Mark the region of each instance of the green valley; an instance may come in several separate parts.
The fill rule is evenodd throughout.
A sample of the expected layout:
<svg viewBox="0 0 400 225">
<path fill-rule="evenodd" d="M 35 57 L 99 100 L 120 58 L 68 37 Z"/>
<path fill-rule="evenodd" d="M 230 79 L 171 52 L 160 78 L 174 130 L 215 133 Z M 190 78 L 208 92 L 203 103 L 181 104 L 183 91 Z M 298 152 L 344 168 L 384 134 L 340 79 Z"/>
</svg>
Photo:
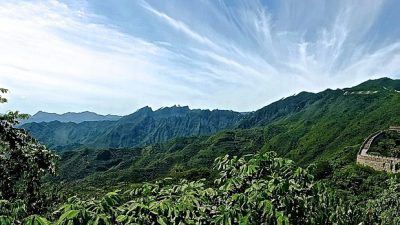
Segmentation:
<svg viewBox="0 0 400 225">
<path fill-rule="evenodd" d="M 316 94 L 308 93 L 303 93 L 281 100 L 252 113 L 247 114 L 239 123 L 237 128 L 226 131 L 221 131 L 211 136 L 199 137 L 176 138 L 169 141 L 136 148 L 131 150 L 135 156 L 126 159 L 119 164 L 100 169 L 84 170 L 88 173 L 72 173 L 76 174 L 83 174 L 90 175 L 87 179 L 100 180 L 99 178 L 88 178 L 92 176 L 107 176 L 107 180 L 114 183 L 126 181 L 142 181 L 147 179 L 133 177 L 125 174 L 141 174 L 152 173 L 164 176 L 167 174 L 177 176 L 191 176 L 187 172 L 210 174 L 206 170 L 212 165 L 214 158 L 225 154 L 234 155 L 242 155 L 256 152 L 260 150 L 264 152 L 275 151 L 278 155 L 292 159 L 300 165 L 305 166 L 317 162 L 328 162 L 332 168 L 339 169 L 355 163 L 355 158 L 359 147 L 365 138 L 373 131 L 387 128 L 393 124 L 400 124 L 400 94 L 392 90 L 387 90 L 383 87 L 395 88 L 399 81 L 393 80 L 386 86 L 380 86 L 381 80 L 376 81 L 369 81 L 353 88 L 342 90 L 327 90 Z M 83 160 L 86 151 L 89 158 L 87 162 L 89 168 L 95 168 L 98 163 L 95 159 L 97 152 L 89 149 L 87 150 L 62 154 L 61 171 L 68 171 L 77 169 L 76 165 L 87 165 L 82 162 L 71 162 L 78 160 Z M 360 94 L 348 95 L 344 93 L 358 90 L 365 85 L 381 90 L 377 93 L 365 95 Z M 121 149 L 106 150 L 118 155 L 120 151 L 128 151 Z M 117 157 L 112 156 L 107 161 L 113 162 Z M 143 175 L 154 179 L 152 175 Z M 70 169 L 67 165 L 73 165 Z M 142 171 L 137 173 L 131 171 Z"/>
</svg>

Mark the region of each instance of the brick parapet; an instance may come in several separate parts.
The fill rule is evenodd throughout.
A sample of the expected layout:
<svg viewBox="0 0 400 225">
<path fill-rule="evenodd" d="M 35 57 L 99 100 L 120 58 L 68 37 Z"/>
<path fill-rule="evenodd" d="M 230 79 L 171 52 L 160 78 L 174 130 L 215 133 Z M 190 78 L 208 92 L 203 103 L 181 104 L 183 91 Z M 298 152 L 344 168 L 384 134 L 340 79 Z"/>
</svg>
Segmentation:
<svg viewBox="0 0 400 225">
<path fill-rule="evenodd" d="M 363 143 L 360 147 L 357 157 L 357 163 L 366 166 L 368 166 L 376 170 L 383 171 L 391 172 L 395 173 L 400 172 L 400 158 L 388 157 L 369 155 L 368 152 L 369 149 L 374 140 L 381 134 L 385 131 L 377 131 L 370 135 L 369 136 Z M 392 129 L 395 127 L 390 127 L 388 130 L 394 131 L 392 130 L 399 131 L 400 133 L 400 129 Z"/>
</svg>

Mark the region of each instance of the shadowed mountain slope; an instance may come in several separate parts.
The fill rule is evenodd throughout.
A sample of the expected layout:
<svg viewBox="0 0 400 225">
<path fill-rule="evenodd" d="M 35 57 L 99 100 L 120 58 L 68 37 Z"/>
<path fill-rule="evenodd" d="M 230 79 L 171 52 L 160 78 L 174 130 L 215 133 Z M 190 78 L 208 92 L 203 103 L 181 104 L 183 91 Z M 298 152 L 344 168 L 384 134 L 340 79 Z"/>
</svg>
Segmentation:
<svg viewBox="0 0 400 225">
<path fill-rule="evenodd" d="M 62 123 L 57 121 L 46 123 L 35 123 L 23 124 L 21 127 L 27 130 L 36 138 L 41 142 L 58 151 L 78 149 L 84 147 L 97 148 L 119 148 L 140 146 L 148 144 L 162 142 L 177 137 L 197 136 L 208 135 L 215 133 L 221 130 L 234 128 L 243 116 L 239 113 L 231 111 L 221 110 L 192 110 L 187 107 L 182 107 L 174 106 L 161 109 L 154 111 L 149 107 L 145 107 L 116 121 L 94 121 L 78 123 Z"/>
<path fill-rule="evenodd" d="M 101 115 L 91 112 L 88 111 L 75 113 L 76 112 L 70 112 L 62 114 L 51 113 L 40 111 L 35 114 L 29 118 L 21 121 L 21 124 L 31 123 L 36 122 L 36 123 L 45 122 L 59 121 L 60 122 L 68 122 L 79 123 L 87 121 L 113 121 L 117 120 L 121 118 L 121 116 L 113 115 Z"/>
</svg>

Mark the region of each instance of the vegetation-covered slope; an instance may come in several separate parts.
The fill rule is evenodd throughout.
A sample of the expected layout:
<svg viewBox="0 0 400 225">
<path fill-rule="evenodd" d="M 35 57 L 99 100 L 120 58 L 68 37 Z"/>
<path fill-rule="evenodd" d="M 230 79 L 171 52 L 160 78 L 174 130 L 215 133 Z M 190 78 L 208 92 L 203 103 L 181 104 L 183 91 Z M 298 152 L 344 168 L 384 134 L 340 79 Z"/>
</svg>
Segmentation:
<svg viewBox="0 0 400 225">
<path fill-rule="evenodd" d="M 306 103 L 302 109 L 273 120 L 266 125 L 247 129 L 240 128 L 227 131 L 223 131 L 209 137 L 185 138 L 174 139 L 168 142 L 152 145 L 134 150 L 140 152 L 128 162 L 100 172 L 89 170 L 82 174 L 90 175 L 85 179 L 90 183 L 95 183 L 99 180 L 105 178 L 109 184 L 115 184 L 119 182 L 139 182 L 165 176 L 182 177 L 189 179 L 195 177 L 206 177 L 210 175 L 209 169 L 215 157 L 227 154 L 234 155 L 240 155 L 262 151 L 275 151 L 281 156 L 287 157 L 302 165 L 307 165 L 314 162 L 324 165 L 330 170 L 335 169 L 339 174 L 339 169 L 354 163 L 359 146 L 370 133 L 393 125 L 400 124 L 400 94 L 393 90 L 388 90 L 381 87 L 379 92 L 368 94 L 344 94 L 353 89 L 341 90 L 327 90 L 306 99 L 314 99 Z M 75 158 L 69 158 L 61 159 L 62 170 L 69 170 L 67 162 Z M 87 163 L 93 166 L 97 162 L 89 160 Z M 259 116 L 260 112 L 256 112 L 252 115 Z M 70 154 L 82 154 L 82 151 Z M 395 85 L 400 81 L 392 81 Z M 73 163 L 78 166 L 81 163 Z M 359 89 L 358 85 L 355 89 Z"/>
<path fill-rule="evenodd" d="M 400 133 L 396 131 L 384 131 L 384 132 L 374 139 L 369 149 L 368 154 L 373 155 L 375 155 L 387 157 L 393 157 L 400 158 Z"/>
<path fill-rule="evenodd" d="M 221 224 L 225 225 L 254 224 L 286 225 L 293 224 L 357 224 L 363 221 L 387 222 L 393 219 L 398 213 L 391 211 L 389 204 L 381 204 L 381 208 L 375 209 L 374 204 L 393 199 L 384 196 L 393 192 L 386 192 L 382 199 L 373 202 L 369 205 L 358 208 L 343 202 L 320 183 L 315 182 L 308 169 L 297 167 L 292 161 L 278 157 L 272 152 L 264 154 L 248 155 L 242 158 L 234 157 L 221 157 L 217 159 L 214 167 L 218 175 L 212 186 L 206 185 L 203 180 L 199 180 L 190 182 L 183 180 L 176 182 L 170 179 L 166 179 L 153 183 L 146 183 L 136 187 L 131 187 L 127 192 L 116 191 L 107 193 L 103 198 L 84 200 L 74 197 L 69 198 L 59 209 L 46 216 L 49 220 L 40 216 L 26 214 L 24 210 L 7 202 L 0 209 L 0 223 L 7 225 L 17 220 L 22 220 L 24 224 L 39 224 L 43 225 L 54 224 L 48 220 L 60 225 L 67 224 L 178 224 Z M 15 213 L 18 208 L 20 213 Z"/>
<path fill-rule="evenodd" d="M 79 123 L 62 123 L 57 121 L 48 123 L 31 123 L 20 126 L 27 130 L 36 138 L 41 142 L 53 149 L 61 151 L 66 150 L 72 150 L 87 147 L 98 149 L 101 148 L 119 148 L 141 146 L 148 144 L 162 142 L 177 137 L 198 136 L 214 134 L 218 131 L 235 127 L 238 122 L 242 118 L 242 114 L 233 111 L 217 110 L 191 110 L 187 107 L 175 107 L 164 108 L 154 111 L 148 107 L 143 108 L 132 114 L 123 117 L 117 121 L 95 121 Z"/>
<path fill-rule="evenodd" d="M 383 90 L 374 94 L 363 94 L 345 95 L 341 90 L 329 91 L 322 92 L 325 96 L 311 105 L 305 110 L 279 121 L 273 123 L 266 127 L 266 135 L 270 137 L 264 148 L 266 150 L 274 149 L 279 153 L 295 160 L 300 163 L 305 164 L 318 158 L 335 159 L 341 160 L 346 159 L 350 160 L 354 158 L 359 146 L 366 137 L 374 131 L 387 128 L 391 125 L 400 124 L 400 93 Z"/>
<path fill-rule="evenodd" d="M 133 149 L 91 150 L 86 150 L 61 153 L 61 159 L 59 163 L 59 179 L 65 180 L 70 182 L 82 178 L 86 179 L 78 181 L 78 186 L 101 186 L 105 185 L 114 186 L 121 182 L 126 183 L 135 183 L 152 180 L 168 176 L 178 178 L 192 179 L 209 177 L 212 176 L 210 169 L 214 161 L 215 157 L 227 154 L 232 155 L 238 155 L 258 152 L 264 143 L 262 130 L 236 130 L 238 131 L 221 132 L 210 137 L 179 138 L 166 142 Z M 102 160 L 98 160 L 99 156 L 103 151 L 108 151 L 112 153 L 109 158 Z M 118 157 L 121 155 L 126 155 L 126 157 Z M 120 162 L 115 165 L 113 162 Z M 256 136 L 260 137 L 257 141 Z M 129 158 L 127 154 L 132 155 Z"/>
<path fill-rule="evenodd" d="M 296 95 L 288 97 L 272 103 L 252 113 L 247 114 L 245 118 L 241 121 L 238 127 L 241 128 L 248 128 L 267 125 L 273 121 L 280 118 L 300 111 L 304 109 L 322 97 L 321 95 L 307 92 L 302 92 Z"/>
</svg>

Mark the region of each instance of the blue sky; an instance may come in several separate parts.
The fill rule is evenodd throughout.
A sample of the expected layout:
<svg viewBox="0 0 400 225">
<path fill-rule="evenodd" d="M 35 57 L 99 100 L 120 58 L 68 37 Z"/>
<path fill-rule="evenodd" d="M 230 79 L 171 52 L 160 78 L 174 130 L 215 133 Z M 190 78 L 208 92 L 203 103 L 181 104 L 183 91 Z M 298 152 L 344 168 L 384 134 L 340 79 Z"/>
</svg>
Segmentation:
<svg viewBox="0 0 400 225">
<path fill-rule="evenodd" d="M 153 1 L 138 0 L 14 1 L 2 0 L 0 6 L 0 86 L 10 89 L 8 104 L 0 106 L 0 111 L 15 110 L 31 113 L 41 110 L 53 112 L 82 111 L 89 110 L 104 114 L 128 114 L 146 105 L 156 108 L 178 104 L 188 105 L 192 108 L 229 109 L 240 111 L 252 111 L 281 98 L 304 90 L 317 92 L 329 88 L 340 88 L 354 85 L 365 80 L 385 76 L 400 79 L 400 1 L 393 0 L 325 1 L 318 0 L 302 1 L 292 0 L 280 1 L 186 0 Z"/>
</svg>

